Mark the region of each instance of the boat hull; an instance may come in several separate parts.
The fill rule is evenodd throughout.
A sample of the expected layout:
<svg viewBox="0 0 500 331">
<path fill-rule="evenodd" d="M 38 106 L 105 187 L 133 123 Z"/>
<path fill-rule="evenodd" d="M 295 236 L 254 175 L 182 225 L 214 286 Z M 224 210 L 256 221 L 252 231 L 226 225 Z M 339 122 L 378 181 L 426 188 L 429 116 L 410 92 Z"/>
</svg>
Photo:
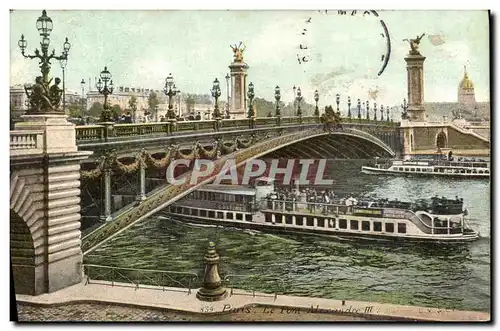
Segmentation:
<svg viewBox="0 0 500 331">
<path fill-rule="evenodd" d="M 480 179 L 490 179 L 490 174 L 484 174 L 450 173 L 428 172 L 404 171 L 396 171 L 388 169 L 377 168 L 366 166 L 362 166 L 361 172 L 365 174 L 376 175 L 383 175 L 404 176 L 408 175 L 412 176 L 427 177 L 436 177 L 457 178 Z"/>
<path fill-rule="evenodd" d="M 292 225 L 277 223 L 267 223 L 247 221 L 225 220 L 220 219 L 167 212 L 166 214 L 171 217 L 185 222 L 187 221 L 195 223 L 208 224 L 216 224 L 224 226 L 267 231 L 281 233 L 303 234 L 312 235 L 317 235 L 349 239 L 352 240 L 365 240 L 391 242 L 435 243 L 446 244 L 453 244 L 470 242 L 476 240 L 480 237 L 477 232 L 470 232 L 470 234 L 458 235 L 429 235 L 425 236 L 409 235 L 400 235 L 380 234 L 357 232 L 351 232 L 332 229 L 326 229 L 318 227 L 312 227 Z"/>
</svg>

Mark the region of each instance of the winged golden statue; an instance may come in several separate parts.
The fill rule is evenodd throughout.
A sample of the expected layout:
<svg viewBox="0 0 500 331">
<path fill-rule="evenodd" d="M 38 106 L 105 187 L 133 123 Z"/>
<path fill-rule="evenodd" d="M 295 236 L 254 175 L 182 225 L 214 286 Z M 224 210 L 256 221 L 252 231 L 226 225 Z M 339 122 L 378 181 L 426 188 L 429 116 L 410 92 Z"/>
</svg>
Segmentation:
<svg viewBox="0 0 500 331">
<path fill-rule="evenodd" d="M 236 62 L 240 62 L 243 61 L 243 53 L 246 48 L 246 46 L 242 44 L 244 43 L 240 41 L 239 45 L 230 45 L 231 49 L 232 48 L 234 55 L 233 54 L 235 63 Z M 242 45 L 243 45 L 243 47 L 241 47 Z"/>
<path fill-rule="evenodd" d="M 425 34 L 424 32 L 421 36 L 418 36 L 414 39 L 403 39 L 403 41 L 407 41 L 410 45 L 410 54 L 416 55 L 420 55 L 420 52 L 418 51 L 419 45 L 421 40 Z"/>
</svg>

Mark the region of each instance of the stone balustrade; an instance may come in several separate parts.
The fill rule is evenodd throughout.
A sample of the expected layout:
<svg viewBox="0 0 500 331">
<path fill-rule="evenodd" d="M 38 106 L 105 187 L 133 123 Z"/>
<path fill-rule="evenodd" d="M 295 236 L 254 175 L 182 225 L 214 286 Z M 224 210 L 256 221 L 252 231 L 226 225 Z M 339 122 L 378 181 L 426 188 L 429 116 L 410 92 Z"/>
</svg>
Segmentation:
<svg viewBox="0 0 500 331">
<path fill-rule="evenodd" d="M 43 153 L 44 149 L 44 131 L 24 130 L 14 130 L 10 132 L 10 152 L 11 156 L 38 154 Z"/>
</svg>

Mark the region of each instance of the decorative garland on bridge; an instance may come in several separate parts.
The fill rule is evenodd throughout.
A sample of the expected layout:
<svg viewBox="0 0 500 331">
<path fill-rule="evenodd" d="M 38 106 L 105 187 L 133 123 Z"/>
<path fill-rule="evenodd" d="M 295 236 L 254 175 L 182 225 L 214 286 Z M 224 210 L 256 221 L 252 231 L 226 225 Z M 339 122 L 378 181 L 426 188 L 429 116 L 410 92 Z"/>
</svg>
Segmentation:
<svg viewBox="0 0 500 331">
<path fill-rule="evenodd" d="M 176 158 L 178 159 L 193 160 L 197 158 L 199 158 L 198 148 L 199 144 L 199 142 L 195 142 L 192 147 L 190 152 L 187 154 L 182 153 L 180 149 L 177 149 L 177 151 Z"/>
<path fill-rule="evenodd" d="M 85 179 L 95 179 L 99 178 L 102 174 L 104 166 L 104 159 L 103 157 L 97 166 L 97 167 L 91 170 L 81 170 L 81 177 Z"/>
<path fill-rule="evenodd" d="M 199 153 L 202 157 L 210 159 L 214 159 L 217 157 L 218 153 L 220 150 L 218 141 L 214 141 L 212 144 L 212 148 L 209 150 L 205 148 L 200 144 L 198 145 L 199 149 Z"/>
<path fill-rule="evenodd" d="M 170 164 L 172 157 L 176 154 L 178 147 L 178 145 L 172 145 L 167 149 L 166 154 L 163 158 L 159 159 L 155 159 L 153 156 L 148 153 L 146 153 L 146 160 L 148 165 L 150 165 L 155 168 L 165 168 Z"/>
</svg>

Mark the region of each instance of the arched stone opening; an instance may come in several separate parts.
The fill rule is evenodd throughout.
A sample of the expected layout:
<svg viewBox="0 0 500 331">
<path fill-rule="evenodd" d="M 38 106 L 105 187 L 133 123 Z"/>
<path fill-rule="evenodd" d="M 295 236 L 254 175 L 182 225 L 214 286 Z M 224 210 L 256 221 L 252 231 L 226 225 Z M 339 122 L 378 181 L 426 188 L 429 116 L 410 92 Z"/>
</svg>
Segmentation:
<svg viewBox="0 0 500 331">
<path fill-rule="evenodd" d="M 436 141 L 436 147 L 440 149 L 448 147 L 447 146 L 447 137 L 445 133 L 444 132 L 440 132 L 437 136 Z"/>
<path fill-rule="evenodd" d="M 14 211 L 10 209 L 10 246 L 11 260 L 15 289 L 15 293 L 20 294 L 36 295 L 36 288 L 44 286 L 42 284 L 35 284 L 36 277 L 35 256 L 35 250 L 33 238 L 30 230 L 25 221 Z"/>
</svg>

